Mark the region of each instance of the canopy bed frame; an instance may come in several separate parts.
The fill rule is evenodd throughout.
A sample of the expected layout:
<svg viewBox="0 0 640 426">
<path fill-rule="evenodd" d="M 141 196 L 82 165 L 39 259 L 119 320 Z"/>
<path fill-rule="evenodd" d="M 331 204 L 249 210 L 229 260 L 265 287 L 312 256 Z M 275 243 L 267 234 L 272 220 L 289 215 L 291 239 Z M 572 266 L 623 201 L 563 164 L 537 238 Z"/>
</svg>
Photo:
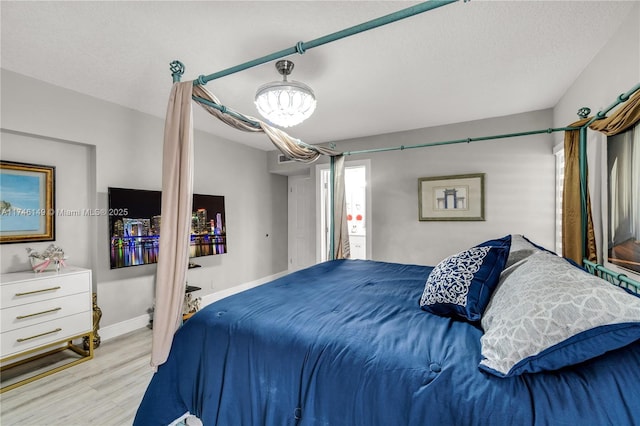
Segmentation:
<svg viewBox="0 0 640 426">
<path fill-rule="evenodd" d="M 608 331 L 601 337 L 590 328 L 577 331 L 581 343 L 585 334 L 598 343 L 571 353 L 588 353 L 588 357 L 568 360 L 547 357 L 549 351 L 555 353 L 557 345 L 574 344 L 575 334 L 540 351 L 546 358 L 540 360 L 537 354 L 521 359 L 513 365 L 504 367 L 504 359 L 491 359 L 491 353 L 485 352 L 494 337 L 491 332 L 492 322 L 500 316 L 489 313 L 492 304 L 497 306 L 500 302 L 498 295 L 509 291 L 508 282 L 517 278 L 525 281 L 543 271 L 543 276 L 536 279 L 545 282 L 545 276 L 553 276 L 558 268 L 573 278 L 578 268 L 571 266 L 571 271 L 559 256 L 549 256 L 548 251 L 521 236 L 509 236 L 483 243 L 469 250 L 476 250 L 468 253 L 501 253 L 499 262 L 489 275 L 493 283 L 490 287 L 488 276 L 481 283 L 483 290 L 477 295 L 485 304 L 473 316 L 464 318 L 476 323 L 460 332 L 466 344 L 478 351 L 469 358 L 466 353 L 456 357 L 455 365 L 483 359 L 479 369 L 499 377 L 520 379 L 525 373 L 526 383 L 522 390 L 524 398 L 532 398 L 538 386 L 544 394 L 558 377 L 563 383 L 565 375 L 589 376 L 595 385 L 589 387 L 587 395 L 594 391 L 592 387 L 601 389 L 603 399 L 612 389 L 625 389 L 625 385 L 636 390 L 629 394 L 640 392 L 640 302 L 635 295 L 626 300 L 619 291 L 640 295 L 640 282 L 616 271 L 610 270 L 587 256 L 588 249 L 587 128 L 597 121 L 606 118 L 606 113 L 640 93 L 640 83 L 621 95 L 609 106 L 590 118 L 563 128 L 549 128 L 493 136 L 470 137 L 450 141 L 345 152 L 307 144 L 248 116 L 226 107 L 203 87 L 207 82 L 267 62 L 296 53 L 303 54 L 308 49 L 455 2 L 456 1 L 429 1 L 306 43 L 298 42 L 296 46 L 206 76 L 202 75 L 192 82 L 180 82 L 185 66 L 178 61 L 170 63 L 174 85 L 166 120 L 163 170 L 163 225 L 176 229 L 172 242 L 160 241 L 162 253 L 172 253 L 160 258 L 156 283 L 156 315 L 159 320 L 154 324 L 154 345 L 152 350 L 152 365 L 161 367 L 155 374 L 136 417 L 136 424 L 159 424 L 180 421 L 191 413 L 223 425 L 236 420 L 235 424 L 336 424 L 336 419 L 331 420 L 327 410 L 340 406 L 340 400 L 314 400 L 310 393 L 316 380 L 325 380 L 317 392 L 341 394 L 336 384 L 351 386 L 332 376 L 334 366 L 338 374 L 360 374 L 372 359 L 394 359 L 371 373 L 382 381 L 365 388 L 350 389 L 357 394 L 372 393 L 372 398 L 361 395 L 361 402 L 365 405 L 351 408 L 336 408 L 342 416 L 349 416 L 348 424 L 389 424 L 387 421 L 394 418 L 411 419 L 412 422 L 426 413 L 411 404 L 424 404 L 436 397 L 436 393 L 426 400 L 418 397 L 423 386 L 428 386 L 444 368 L 442 363 L 433 359 L 429 366 L 430 371 L 398 380 L 400 387 L 392 390 L 401 395 L 405 389 L 413 389 L 416 394 L 399 400 L 392 398 L 399 409 L 389 411 L 391 417 L 363 412 L 368 406 L 380 404 L 380 389 L 390 389 L 395 379 L 386 373 L 396 371 L 393 362 L 412 361 L 403 368 L 415 370 L 418 359 L 411 341 L 404 342 L 401 353 L 375 352 L 372 358 L 361 358 L 362 351 L 369 349 L 352 328 L 359 320 L 346 323 L 340 319 L 328 319 L 326 310 L 306 307 L 318 297 L 323 297 L 322 309 L 326 303 L 346 308 L 339 300 L 359 301 L 368 284 L 377 287 L 385 297 L 395 300 L 400 291 L 404 297 L 415 298 L 420 282 L 428 281 L 420 301 L 421 308 L 433 314 L 422 312 L 419 308 L 408 315 L 416 321 L 407 332 L 414 338 L 422 327 L 441 331 L 438 325 L 443 311 L 429 308 L 428 286 L 436 272 L 441 275 L 444 266 L 422 267 L 370 261 L 344 261 L 348 257 L 348 236 L 345 246 L 342 220 L 344 199 L 340 199 L 341 184 L 344 192 L 344 181 L 340 178 L 346 156 L 524 136 L 562 131 L 568 133 L 579 132 L 580 232 L 570 237 L 580 242 L 579 251 L 582 252 L 574 260 L 581 263 L 588 272 L 626 290 L 617 290 L 614 299 L 621 297 L 632 312 L 612 325 L 606 321 L 593 326 L 598 330 Z M 331 177 L 335 195 L 330 207 L 334 212 L 331 233 L 331 260 L 248 291 L 214 303 L 196 315 L 181 329 L 179 311 L 187 262 L 181 248 L 188 239 L 182 238 L 188 226 L 187 219 L 192 181 L 191 99 L 229 125 L 245 131 L 263 131 L 287 157 L 306 162 L 315 161 L 319 155 L 329 155 L 331 159 Z M 588 399 L 578 399 L 575 406 L 560 416 L 568 424 L 579 415 L 592 423 L 630 418 L 640 420 L 640 408 L 629 411 L 626 399 L 613 409 L 612 418 L 606 411 L 591 413 L 595 417 L 579 414 L 591 406 Z M 537 416 L 542 423 L 558 419 L 561 407 L 540 403 L 515 414 L 498 409 L 498 418 L 505 422 L 517 423 Z M 312 398 L 301 402 L 300 400 L 287 400 L 286 407 L 294 407 L 293 413 L 283 413 L 273 398 L 278 389 L 262 389 L 262 380 L 272 380 L 272 386 L 300 386 L 300 398 Z M 296 380 L 277 360 L 286 359 L 288 353 L 300 355 L 303 369 Z M 361 326 L 368 330 L 373 320 L 368 314 L 378 310 L 364 301 L 353 309 L 363 309 L 364 311 L 349 311 L 354 318 L 362 317 Z M 407 309 L 406 300 L 398 301 L 398 305 L 389 307 L 395 313 L 392 315 L 385 311 L 382 326 L 400 332 L 394 315 Z M 245 352 L 275 350 L 278 359 L 241 358 L 244 364 L 234 364 L 230 357 L 245 356 Z M 605 382 L 599 371 L 604 369 L 608 378 L 612 374 L 616 380 L 626 381 L 624 372 L 617 365 L 633 366 L 632 384 L 616 382 L 613 387 Z M 210 348 L 201 350 L 206 353 L 212 346 L 221 345 L 225 349 L 222 359 L 219 353 L 199 354 L 200 350 L 192 348 L 187 342 L 202 341 Z M 498 383 L 493 378 L 489 382 L 496 383 L 497 389 L 488 390 L 489 395 L 500 395 L 515 384 Z M 311 323 L 316 316 L 324 318 L 316 328 L 296 328 L 294 325 L 302 316 L 301 324 Z M 460 344 L 459 338 L 442 336 L 447 352 Z M 485 394 L 467 408 L 482 417 L 477 411 L 487 403 Z M 472 373 L 474 385 L 483 387 L 486 375 L 478 373 L 477 368 Z M 336 341 L 330 340 L 326 330 L 350 329 L 347 337 L 337 332 Z M 285 383 L 276 378 L 265 379 L 273 367 L 285 377 Z M 566 282 L 567 288 L 579 281 L 589 286 L 594 283 L 582 276 Z M 232 380 L 232 371 L 248 368 L 247 377 Z M 337 346 L 338 352 L 327 355 L 330 359 L 321 361 L 325 348 Z M 435 358 L 449 356 L 430 346 L 427 349 Z M 374 341 L 380 337 L 382 346 L 394 345 L 387 337 L 370 336 Z M 345 358 L 347 365 L 341 365 L 345 351 L 355 350 L 354 358 Z M 249 399 L 250 405 L 243 408 L 237 406 L 237 399 Z M 329 368 L 328 375 L 334 379 L 318 376 L 317 370 Z M 351 285 L 346 291 L 340 287 L 344 275 Z M 197 371 L 181 371 L 181 365 L 195 365 Z M 580 386 L 569 377 L 563 386 Z M 456 406 L 462 402 L 459 400 L 443 400 L 444 403 Z M 461 323 L 455 321 L 444 328 L 459 328 Z M 273 362 L 273 365 L 255 367 L 253 363 Z M 277 309 L 289 304 L 294 313 Z M 465 313 L 444 314 L 445 317 L 464 316 Z M 205 358 L 215 358 L 217 364 L 208 364 Z M 569 390 L 561 387 L 555 390 L 559 395 Z M 609 339 L 609 331 L 613 326 L 615 338 Z M 274 320 L 284 317 L 290 325 Z M 595 282 L 596 292 L 605 286 Z M 307 363 L 316 355 L 315 366 Z M 305 303 L 296 302 L 299 297 L 307 298 Z M 386 304 L 384 297 L 376 299 L 380 304 Z M 461 384 L 447 381 L 447 386 L 457 386 Z M 314 352 L 318 343 L 322 346 L 319 353 Z M 260 412 L 265 417 L 261 419 L 253 417 Z M 258 340 L 267 346 L 254 346 Z M 439 417 L 435 424 L 442 424 L 443 418 Z M 156 416 L 156 410 L 167 410 Z M 254 367 L 260 372 L 252 376 Z M 262 334 L 253 335 L 253 328 Z M 538 269 L 526 269 L 541 264 Z M 513 305 L 510 296 L 507 306 Z M 548 263 L 556 263 L 550 270 Z M 491 296 L 497 286 L 496 297 Z M 482 328 L 477 326 L 482 317 Z M 545 418 L 547 411 L 553 417 Z M 281 393 L 278 398 L 288 399 Z M 238 392 L 251 392 L 248 396 Z M 231 319 L 219 319 L 228 315 Z M 482 355 L 479 343 L 482 340 Z M 548 289 L 544 293 L 554 292 Z"/>
<path fill-rule="evenodd" d="M 352 155 L 376 153 L 462 143 L 467 143 L 548 133 L 576 130 L 580 131 L 580 182 L 582 206 L 581 210 L 582 240 L 584 245 L 587 239 L 587 159 L 586 154 L 587 130 L 593 122 L 606 118 L 608 113 L 620 104 L 625 102 L 636 92 L 640 90 L 640 82 L 627 92 L 619 95 L 614 102 L 590 118 L 588 122 L 578 127 L 569 127 L 553 128 L 487 136 L 476 137 L 412 145 L 341 152 L 342 153 L 329 153 L 331 160 L 331 179 L 334 180 L 334 163 L 336 155 Z M 430 0 L 366 22 L 305 42 L 299 41 L 296 45 L 208 75 L 200 75 L 192 84 L 203 86 L 209 82 L 235 73 L 294 54 L 302 54 L 311 49 L 366 31 L 442 7 L 460 1 L 458 0 Z M 243 122 L 252 127 L 259 128 L 260 122 L 223 105 L 193 94 L 192 100 L 212 108 Z M 636 281 L 584 258 L 585 251 L 583 247 L 583 260 L 592 273 L 597 273 L 608 279 L 627 284 L 639 288 L 640 284 Z M 184 64 L 177 60 L 170 63 L 173 82 L 179 82 L 185 70 Z M 297 139 L 296 143 L 306 148 L 326 154 L 314 146 Z M 582 118 L 587 118 L 590 108 L 581 107 L 577 114 Z M 332 246 L 329 259 L 334 259 L 335 253 Z M 329 244 L 334 245 L 333 228 L 332 226 L 332 237 Z M 331 210 L 335 209 L 332 202 Z M 472 0 L 464 0 L 465 3 Z"/>
</svg>

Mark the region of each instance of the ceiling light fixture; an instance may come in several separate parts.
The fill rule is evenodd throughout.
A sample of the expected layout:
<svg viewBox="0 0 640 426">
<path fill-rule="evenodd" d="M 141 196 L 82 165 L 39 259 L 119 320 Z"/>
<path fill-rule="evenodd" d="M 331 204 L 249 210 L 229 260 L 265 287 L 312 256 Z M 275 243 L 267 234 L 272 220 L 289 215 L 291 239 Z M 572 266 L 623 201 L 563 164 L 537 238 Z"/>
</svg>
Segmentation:
<svg viewBox="0 0 640 426">
<path fill-rule="evenodd" d="M 316 106 L 316 99 L 313 90 L 305 84 L 295 81 L 288 81 L 286 76 L 290 75 L 294 67 L 294 63 L 288 60 L 278 60 L 275 65 L 279 73 L 283 76 L 283 80 L 268 83 L 259 87 L 255 96 L 255 104 L 260 114 L 270 122 L 281 127 L 290 127 L 299 124 L 311 116 L 315 110 Z"/>
</svg>

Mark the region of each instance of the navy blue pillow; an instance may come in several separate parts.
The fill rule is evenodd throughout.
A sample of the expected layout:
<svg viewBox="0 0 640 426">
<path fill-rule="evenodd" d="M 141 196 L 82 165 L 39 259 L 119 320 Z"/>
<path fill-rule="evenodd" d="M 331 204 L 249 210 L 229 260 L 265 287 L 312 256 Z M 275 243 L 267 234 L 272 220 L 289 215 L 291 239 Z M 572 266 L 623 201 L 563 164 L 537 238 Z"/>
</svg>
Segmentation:
<svg viewBox="0 0 640 426">
<path fill-rule="evenodd" d="M 420 302 L 421 308 L 429 312 L 443 316 L 458 317 L 471 321 L 479 321 L 498 283 L 500 275 L 506 263 L 510 251 L 511 235 L 500 239 L 488 241 L 445 259 L 435 266 L 428 278 Z"/>
<path fill-rule="evenodd" d="M 477 247 L 485 246 L 498 247 L 505 247 L 508 249 L 510 249 L 512 238 L 511 234 L 506 236 L 499 239 L 497 239 L 489 240 L 477 245 Z"/>
</svg>

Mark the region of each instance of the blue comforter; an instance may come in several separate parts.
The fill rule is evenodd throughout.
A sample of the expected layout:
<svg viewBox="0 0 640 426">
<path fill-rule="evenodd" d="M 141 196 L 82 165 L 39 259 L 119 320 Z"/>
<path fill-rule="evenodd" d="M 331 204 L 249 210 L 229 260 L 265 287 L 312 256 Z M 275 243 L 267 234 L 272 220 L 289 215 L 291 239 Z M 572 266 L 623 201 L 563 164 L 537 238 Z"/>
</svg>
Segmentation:
<svg viewBox="0 0 640 426">
<path fill-rule="evenodd" d="M 479 370 L 481 328 L 466 322 L 437 316 L 420 310 L 418 302 L 431 267 L 355 260 L 325 262 L 211 304 L 196 314 L 176 333 L 169 359 L 154 375 L 136 415 L 135 425 L 166 425 L 188 411 L 203 420 L 204 426 L 283 425 L 387 426 L 398 425 L 640 425 L 640 342 L 577 366 L 550 373 L 527 374 L 512 378 L 499 378 Z"/>
</svg>

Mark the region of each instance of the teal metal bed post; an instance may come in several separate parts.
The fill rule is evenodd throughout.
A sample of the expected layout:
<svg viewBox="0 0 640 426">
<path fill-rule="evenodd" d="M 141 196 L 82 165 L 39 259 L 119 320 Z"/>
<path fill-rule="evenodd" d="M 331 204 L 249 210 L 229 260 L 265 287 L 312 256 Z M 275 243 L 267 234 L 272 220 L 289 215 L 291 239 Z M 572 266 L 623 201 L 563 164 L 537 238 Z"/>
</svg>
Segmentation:
<svg viewBox="0 0 640 426">
<path fill-rule="evenodd" d="M 330 197 L 330 220 L 329 224 L 330 234 L 329 255 L 328 260 L 335 260 L 335 230 L 334 226 L 335 218 L 335 200 L 334 202 L 335 190 L 334 186 L 335 184 L 335 156 L 332 155 L 330 158 L 330 181 L 329 188 L 331 196 Z"/>
<path fill-rule="evenodd" d="M 601 278 L 613 284 L 627 289 L 637 294 L 640 294 L 640 282 L 630 278 L 627 275 L 615 272 L 601 265 L 583 258 L 584 267 L 588 272 Z"/>
<path fill-rule="evenodd" d="M 278 51 L 273 53 L 226 69 L 209 75 L 202 75 L 192 82 L 195 85 L 204 85 L 208 82 L 249 68 L 294 54 L 304 54 L 307 50 L 353 35 L 388 24 L 431 10 L 459 1 L 457 0 L 430 0 L 366 22 L 342 30 L 307 42 L 300 41 L 293 47 Z"/>
<path fill-rule="evenodd" d="M 170 69 L 172 73 L 172 75 L 173 83 L 180 82 L 181 78 L 184 73 L 185 69 L 185 67 L 183 63 L 177 60 L 175 60 L 170 63 Z"/>
<path fill-rule="evenodd" d="M 590 121 L 582 126 L 586 128 L 594 122 L 601 119 L 605 118 L 607 113 L 620 104 L 625 102 L 636 92 L 640 90 L 640 83 L 638 83 L 625 93 L 619 95 L 613 103 L 606 108 L 598 112 Z"/>
<path fill-rule="evenodd" d="M 443 145 L 465 143 L 469 143 L 473 142 L 516 137 L 547 133 L 551 133 L 560 131 L 577 130 L 581 128 L 575 127 L 563 127 L 561 128 L 552 128 L 506 134 L 460 139 L 453 140 L 412 145 L 403 145 L 394 147 L 378 148 L 364 150 L 350 151 L 343 152 L 343 155 L 352 155 L 373 153 L 420 148 Z"/>
<path fill-rule="evenodd" d="M 588 199 L 587 201 L 588 194 L 587 190 L 588 186 L 587 179 L 587 127 L 580 127 L 579 138 L 579 169 L 580 187 L 581 209 L 581 221 L 582 255 L 583 261 L 586 257 L 587 249 L 587 226 L 588 220 L 587 221 L 588 214 L 587 207 Z"/>
</svg>

